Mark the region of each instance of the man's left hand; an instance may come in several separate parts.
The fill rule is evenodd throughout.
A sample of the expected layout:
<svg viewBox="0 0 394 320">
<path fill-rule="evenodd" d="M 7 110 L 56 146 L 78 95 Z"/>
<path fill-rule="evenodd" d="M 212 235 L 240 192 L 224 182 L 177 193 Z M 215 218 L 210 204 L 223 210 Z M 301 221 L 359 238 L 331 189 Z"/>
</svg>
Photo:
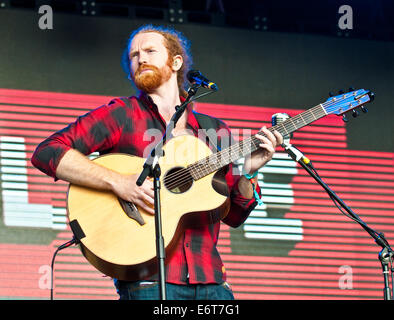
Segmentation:
<svg viewBox="0 0 394 320">
<path fill-rule="evenodd" d="M 275 152 L 277 146 L 283 143 L 283 138 L 281 134 L 276 130 L 271 132 L 264 126 L 261 131 L 265 134 L 265 136 L 258 134 L 255 135 L 261 142 L 258 149 L 245 158 L 244 170 L 244 174 L 252 174 L 258 170 L 263 166 L 269 161 L 271 160 Z"/>
</svg>

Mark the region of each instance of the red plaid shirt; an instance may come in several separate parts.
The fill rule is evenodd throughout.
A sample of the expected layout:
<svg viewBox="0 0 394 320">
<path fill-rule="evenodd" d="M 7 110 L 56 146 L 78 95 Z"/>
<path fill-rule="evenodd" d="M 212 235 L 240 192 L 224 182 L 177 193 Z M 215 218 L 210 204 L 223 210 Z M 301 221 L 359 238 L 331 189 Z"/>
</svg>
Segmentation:
<svg viewBox="0 0 394 320">
<path fill-rule="evenodd" d="M 153 137 L 149 141 L 144 134 L 148 129 L 156 129 L 161 136 L 165 131 L 166 124 L 155 105 L 149 96 L 142 94 L 138 97 L 117 98 L 102 106 L 78 118 L 74 123 L 54 134 L 38 145 L 31 160 L 34 166 L 57 180 L 55 173 L 58 164 L 63 155 L 71 148 L 76 149 L 86 155 L 96 151 L 101 154 L 112 153 L 125 153 L 143 157 L 147 146 L 158 140 Z M 184 233 L 175 252 L 166 262 L 166 278 L 167 282 L 179 284 L 192 283 L 220 283 L 225 281 L 226 277 L 222 261 L 216 246 L 219 234 L 220 222 L 197 228 L 187 229 Z M 239 175 L 233 175 L 233 164 L 230 164 L 226 179 L 230 192 L 231 203 L 230 210 L 223 222 L 235 228 L 243 223 L 251 211 L 257 204 L 255 200 L 245 198 L 239 193 L 238 186 Z M 197 137 L 200 127 L 195 116 L 195 112 L 189 108 L 187 126 Z M 225 128 L 230 135 L 230 130 L 222 121 L 215 119 L 218 125 L 217 130 Z M 218 137 L 218 145 L 220 145 L 220 137 Z M 158 279 L 155 275 L 152 279 Z"/>
</svg>

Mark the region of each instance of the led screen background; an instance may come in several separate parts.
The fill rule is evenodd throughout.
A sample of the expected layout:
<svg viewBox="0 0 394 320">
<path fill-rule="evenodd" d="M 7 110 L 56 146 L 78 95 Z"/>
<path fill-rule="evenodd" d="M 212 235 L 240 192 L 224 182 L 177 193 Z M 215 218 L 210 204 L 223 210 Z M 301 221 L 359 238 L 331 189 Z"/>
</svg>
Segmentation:
<svg viewBox="0 0 394 320">
<path fill-rule="evenodd" d="M 242 138 L 244 128 L 255 132 L 263 125 L 269 125 L 272 113 L 285 112 L 293 116 L 326 100 L 328 92 L 353 86 L 374 91 L 377 99 L 368 106 L 370 112 L 346 124 L 338 116 L 328 116 L 294 133 L 292 142 L 311 158 L 322 177 L 365 222 L 392 241 L 394 225 L 394 191 L 391 102 L 393 97 L 393 43 L 251 31 L 188 25 L 179 25 L 180 29 L 193 40 L 192 47 L 196 67 L 219 84 L 220 91 L 197 104 L 197 110 L 220 118 L 228 123 L 237 139 Z M 6 44 L 0 48 L 0 144 L 1 148 L 0 297 L 7 299 L 49 298 L 49 266 L 55 248 L 71 238 L 66 219 L 65 202 L 67 183 L 54 181 L 31 166 L 29 160 L 36 145 L 51 133 L 62 128 L 76 117 L 118 96 L 128 96 L 134 93 L 121 70 L 119 62 L 121 50 L 130 31 L 145 21 L 55 15 L 54 31 L 42 31 L 37 26 L 37 15 L 30 12 L 0 10 L 1 24 L 0 33 Z M 260 171 L 259 182 L 263 189 L 264 206 L 257 207 L 243 226 L 235 230 L 223 225 L 219 245 L 235 296 L 241 299 L 381 299 L 383 280 L 377 255 L 380 249 L 360 226 L 341 214 L 322 189 L 280 149 L 270 164 Z M 117 299 L 111 279 L 105 277 L 88 264 L 76 247 L 71 247 L 58 254 L 55 267 L 55 299 Z"/>
<path fill-rule="evenodd" d="M 287 154 L 280 150 L 259 173 L 259 182 L 263 191 L 263 205 L 258 206 L 240 228 L 234 229 L 222 225 L 219 247 L 236 297 L 243 299 L 287 299 L 378 298 L 381 294 L 381 278 L 376 246 L 368 234 L 359 225 L 342 215 L 312 178 L 290 159 Z M 73 237 L 67 225 L 66 208 L 67 184 L 45 176 L 32 166 L 29 160 L 37 143 L 54 131 L 62 128 L 78 116 L 88 111 L 92 105 L 100 105 L 109 101 L 111 97 L 0 89 L 0 110 L 2 117 L 0 129 L 1 154 L 2 236 L 4 240 L 18 237 L 14 243 L 1 243 L 1 294 L 5 297 L 43 298 L 48 296 L 49 271 L 50 259 L 56 247 Z M 394 237 L 394 196 L 393 153 L 360 151 L 347 149 L 345 128 L 342 119 L 335 116 L 328 116 L 295 132 L 292 141 L 313 159 L 317 170 L 339 195 L 373 228 L 384 233 L 389 240 Z M 67 249 L 59 255 L 55 270 L 55 298 L 115 298 L 111 279 L 100 274 L 88 264 L 76 247 Z M 244 132 L 256 133 L 262 125 L 270 125 L 271 114 L 281 111 L 293 116 L 303 110 L 198 103 L 195 109 L 222 118 L 231 126 L 235 139 L 241 139 Z"/>
</svg>

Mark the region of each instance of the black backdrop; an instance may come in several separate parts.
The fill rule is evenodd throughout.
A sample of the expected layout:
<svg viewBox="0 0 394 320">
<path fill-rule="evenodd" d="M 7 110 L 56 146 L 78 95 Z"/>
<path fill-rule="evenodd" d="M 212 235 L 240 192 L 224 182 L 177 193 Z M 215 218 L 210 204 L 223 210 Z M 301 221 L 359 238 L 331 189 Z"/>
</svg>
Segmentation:
<svg viewBox="0 0 394 320">
<path fill-rule="evenodd" d="M 369 106 L 369 113 L 349 122 L 347 126 L 349 148 L 359 150 L 393 151 L 392 101 L 394 97 L 394 42 L 389 42 L 331 37 L 314 35 L 267 32 L 192 24 L 179 24 L 174 26 L 192 40 L 193 65 L 219 84 L 220 92 L 205 98 L 205 102 L 304 109 L 311 107 L 326 100 L 329 91 L 336 91 L 350 87 L 370 89 L 376 94 L 376 100 Z M 158 24 L 162 21 L 131 20 L 123 18 L 89 17 L 54 12 L 53 30 L 41 30 L 38 25 L 39 13 L 29 10 L 16 10 L 2 9 L 0 13 L 0 87 L 5 88 L 119 96 L 133 95 L 134 91 L 128 82 L 120 66 L 121 52 L 131 31 L 146 22 Z"/>
</svg>

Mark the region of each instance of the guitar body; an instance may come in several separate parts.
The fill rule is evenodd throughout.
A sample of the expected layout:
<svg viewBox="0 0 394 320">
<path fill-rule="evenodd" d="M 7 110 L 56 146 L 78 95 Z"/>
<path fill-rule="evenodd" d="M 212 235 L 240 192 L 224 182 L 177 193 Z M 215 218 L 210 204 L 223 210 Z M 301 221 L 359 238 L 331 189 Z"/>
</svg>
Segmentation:
<svg viewBox="0 0 394 320">
<path fill-rule="evenodd" d="M 100 271 L 109 276 L 123 280 L 137 280 L 146 278 L 157 272 L 155 224 L 154 217 L 138 207 L 139 219 L 130 217 L 115 194 L 70 184 L 67 200 L 68 217 L 70 222 L 77 222 L 84 235 L 80 240 L 80 247 L 83 254 L 90 263 Z M 191 135 L 185 135 L 171 139 L 164 147 L 164 156 L 160 158 L 159 163 L 161 170 L 161 187 L 160 191 L 162 223 L 162 230 L 167 259 L 171 256 L 180 237 L 186 228 L 219 221 L 225 217 L 229 209 L 229 196 L 223 170 L 212 173 L 202 178 L 188 183 L 181 188 L 171 189 L 171 185 L 165 181 L 166 174 L 185 167 L 208 156 L 212 153 L 203 141 Z M 124 174 L 140 174 L 146 159 L 125 154 L 109 154 L 96 158 L 93 162 Z M 173 175 L 181 179 L 183 175 Z"/>
</svg>

